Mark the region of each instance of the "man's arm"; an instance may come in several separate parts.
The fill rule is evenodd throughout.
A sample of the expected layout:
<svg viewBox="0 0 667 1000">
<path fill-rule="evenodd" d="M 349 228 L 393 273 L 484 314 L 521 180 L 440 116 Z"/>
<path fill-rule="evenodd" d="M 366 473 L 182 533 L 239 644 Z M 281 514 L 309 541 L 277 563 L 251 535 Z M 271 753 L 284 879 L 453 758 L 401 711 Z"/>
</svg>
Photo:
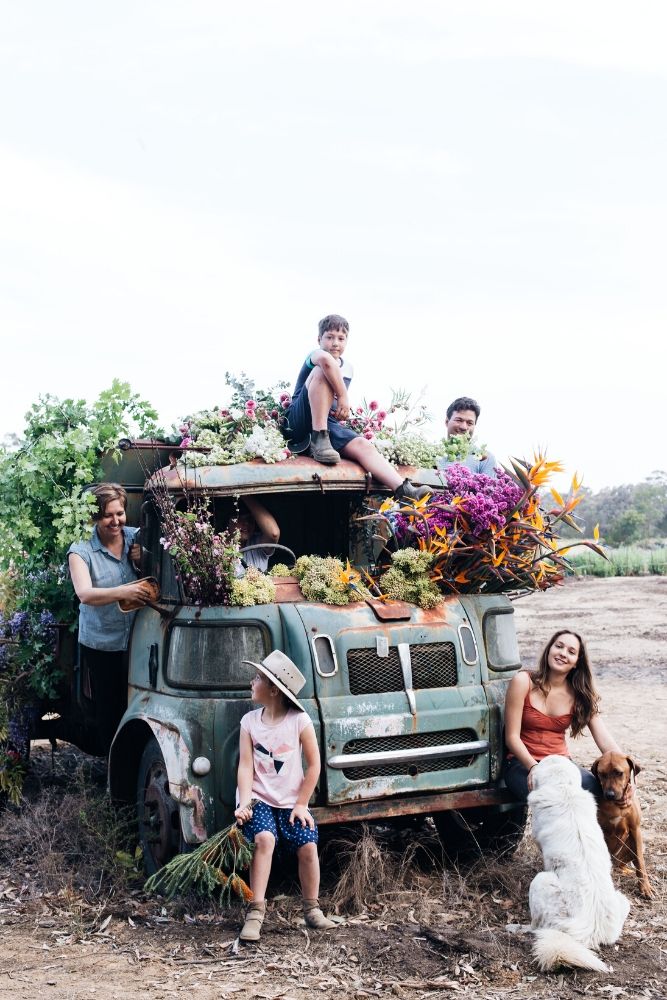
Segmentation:
<svg viewBox="0 0 667 1000">
<path fill-rule="evenodd" d="M 260 533 L 262 542 L 267 542 L 278 543 L 280 536 L 280 528 L 275 518 L 262 503 L 255 498 L 251 497 L 242 497 L 243 502 L 251 514 Z"/>
</svg>

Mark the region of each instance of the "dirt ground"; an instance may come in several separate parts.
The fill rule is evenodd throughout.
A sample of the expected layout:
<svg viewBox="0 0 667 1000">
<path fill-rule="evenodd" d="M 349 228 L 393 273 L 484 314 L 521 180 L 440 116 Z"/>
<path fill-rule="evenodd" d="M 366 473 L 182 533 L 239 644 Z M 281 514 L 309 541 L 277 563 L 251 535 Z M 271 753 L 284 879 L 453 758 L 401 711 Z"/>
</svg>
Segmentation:
<svg viewBox="0 0 667 1000">
<path fill-rule="evenodd" d="M 382 890 L 370 895 L 356 916 L 344 918 L 332 933 L 308 932 L 300 922 L 297 904 L 285 894 L 273 900 L 259 948 L 237 947 L 239 912 L 169 905 L 144 897 L 140 888 L 98 906 L 81 903 L 74 887 L 35 898 L 29 861 L 0 867 L 0 997 L 87 1000 L 139 997 L 161 1000 L 184 994 L 194 999 L 252 997 L 274 1000 L 383 997 L 436 998 L 461 994 L 471 998 L 573 998 L 585 995 L 612 998 L 665 998 L 667 994 L 667 688 L 667 578 L 573 580 L 564 587 L 518 600 L 515 606 L 523 663 L 530 666 L 554 629 L 566 625 L 586 636 L 603 700 L 603 712 L 618 741 L 644 766 L 638 781 L 649 872 L 655 894 L 649 903 L 640 898 L 630 877 L 619 882 L 633 904 L 619 945 L 603 951 L 613 971 L 606 975 L 572 972 L 539 975 L 530 963 L 530 936 L 520 929 L 528 922 L 527 889 L 540 860 L 528 835 L 512 858 L 482 860 L 472 869 L 451 869 L 434 859 L 414 858 L 411 871 L 388 854 L 389 875 Z M 591 739 L 574 742 L 574 758 L 589 765 L 596 753 Z M 323 873 L 326 892 L 330 894 L 335 877 L 325 855 Z"/>
</svg>

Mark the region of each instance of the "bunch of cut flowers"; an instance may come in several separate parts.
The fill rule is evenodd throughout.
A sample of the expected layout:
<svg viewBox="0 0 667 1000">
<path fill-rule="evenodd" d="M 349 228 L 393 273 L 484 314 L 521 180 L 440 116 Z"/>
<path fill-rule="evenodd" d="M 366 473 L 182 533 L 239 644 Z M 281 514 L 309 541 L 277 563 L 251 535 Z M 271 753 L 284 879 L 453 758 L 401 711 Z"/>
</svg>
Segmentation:
<svg viewBox="0 0 667 1000">
<path fill-rule="evenodd" d="M 239 872 L 249 868 L 254 847 L 243 835 L 237 823 L 233 823 L 214 835 L 192 852 L 177 855 L 146 881 L 144 890 L 161 894 L 168 899 L 194 891 L 208 897 L 219 896 L 220 902 L 229 904 L 233 893 L 245 902 L 252 900 L 252 892 Z"/>
<path fill-rule="evenodd" d="M 269 390 L 258 389 L 245 373 L 238 378 L 227 371 L 225 378 L 227 386 L 234 389 L 229 406 L 200 411 L 182 420 L 178 428 L 181 438 L 179 447 L 188 450 L 181 455 L 181 462 L 189 466 L 233 464 L 259 458 L 268 463 L 282 461 L 290 457 L 282 430 L 285 425 L 285 413 L 292 401 L 284 381 Z"/>
<path fill-rule="evenodd" d="M 292 572 L 297 579 L 302 593 L 306 600 L 340 606 L 346 605 L 351 602 L 364 601 L 372 596 L 359 571 L 350 565 L 349 559 L 345 564 L 338 558 L 307 555 L 298 558 Z M 274 567 L 282 574 L 283 567 Z M 369 578 L 368 582 L 373 586 L 373 581 Z"/>
<path fill-rule="evenodd" d="M 159 471 L 153 478 L 151 489 L 152 498 L 160 514 L 162 536 L 159 543 L 170 553 L 175 565 L 177 577 L 183 589 L 186 600 L 192 605 L 230 605 L 232 596 L 232 586 L 240 561 L 239 534 L 226 531 L 216 532 L 212 518 L 209 500 L 204 494 L 188 490 L 184 484 L 186 510 L 178 509 L 162 475 Z"/>
<path fill-rule="evenodd" d="M 559 533 L 561 523 L 580 530 L 572 513 L 583 497 L 580 478 L 574 475 L 568 495 L 564 498 L 553 488 L 548 499 L 541 492 L 553 474 L 564 471 L 560 462 L 547 462 L 545 455 L 537 454 L 532 461 L 512 459 L 512 468 L 499 472 L 496 478 L 473 473 L 463 465 L 452 465 L 442 472 L 443 489 L 421 501 L 393 510 L 389 500 L 380 510 L 391 513 L 389 520 L 399 546 L 415 548 L 431 557 L 429 577 L 444 593 L 492 593 L 545 589 L 561 582 L 568 567 L 566 554 L 574 545 L 584 545 L 605 556 L 595 540 L 563 543 Z"/>
<path fill-rule="evenodd" d="M 354 431 L 369 440 L 373 440 L 383 429 L 383 423 L 387 416 L 387 411 L 381 408 L 379 403 L 375 400 L 368 402 L 364 399 L 360 405 L 352 409 L 346 423 Z"/>
<path fill-rule="evenodd" d="M 378 450 L 391 462 L 401 465 L 415 465 L 421 467 L 434 467 L 439 451 L 439 445 L 428 441 L 419 431 L 431 419 L 420 396 L 414 403 L 410 394 L 403 389 L 393 390 L 390 406 L 383 408 L 375 399 L 368 403 L 364 400 L 362 405 L 352 409 L 346 425 L 369 440 L 373 441 Z"/>
</svg>

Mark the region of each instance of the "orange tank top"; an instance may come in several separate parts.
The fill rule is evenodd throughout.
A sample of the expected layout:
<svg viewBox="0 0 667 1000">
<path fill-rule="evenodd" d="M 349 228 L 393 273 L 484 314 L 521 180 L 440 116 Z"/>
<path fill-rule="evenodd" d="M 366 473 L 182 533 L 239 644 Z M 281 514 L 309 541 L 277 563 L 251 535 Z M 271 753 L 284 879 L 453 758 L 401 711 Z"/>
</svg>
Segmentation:
<svg viewBox="0 0 667 1000">
<path fill-rule="evenodd" d="M 572 713 L 553 717 L 549 716 L 533 707 L 529 700 L 530 688 L 524 701 L 521 725 L 520 738 L 532 756 L 538 761 L 547 756 L 553 754 L 569 757 L 565 738 L 565 734 L 572 721 Z"/>
</svg>

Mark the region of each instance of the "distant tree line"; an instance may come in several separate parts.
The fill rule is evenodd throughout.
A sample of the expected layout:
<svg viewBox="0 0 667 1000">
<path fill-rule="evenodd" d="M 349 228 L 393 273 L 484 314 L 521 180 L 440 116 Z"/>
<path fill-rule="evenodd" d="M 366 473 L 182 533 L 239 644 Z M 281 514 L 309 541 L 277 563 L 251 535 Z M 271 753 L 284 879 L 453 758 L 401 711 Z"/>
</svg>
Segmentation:
<svg viewBox="0 0 667 1000">
<path fill-rule="evenodd" d="M 594 494 L 591 490 L 584 490 L 585 496 L 575 512 L 583 525 L 584 536 L 591 537 L 596 524 L 599 524 L 600 537 L 608 546 L 626 545 L 648 540 L 663 539 L 667 537 L 667 471 L 655 471 L 641 483 L 607 487 Z M 565 528 L 563 534 L 574 535 L 569 529 Z"/>
</svg>

